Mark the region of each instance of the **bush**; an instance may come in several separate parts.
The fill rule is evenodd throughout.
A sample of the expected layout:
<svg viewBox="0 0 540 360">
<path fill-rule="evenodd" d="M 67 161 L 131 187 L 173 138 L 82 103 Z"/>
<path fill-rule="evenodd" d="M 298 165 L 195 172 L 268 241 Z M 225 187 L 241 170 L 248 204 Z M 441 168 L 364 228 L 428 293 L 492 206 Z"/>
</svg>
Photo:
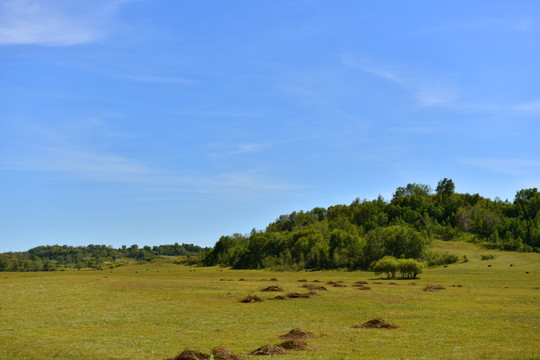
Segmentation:
<svg viewBox="0 0 540 360">
<path fill-rule="evenodd" d="M 437 266 L 458 263 L 460 259 L 458 255 L 454 254 L 446 253 L 443 254 L 432 252 L 428 254 L 427 258 L 427 262 L 428 266 Z"/>
<path fill-rule="evenodd" d="M 481 260 L 490 260 L 495 258 L 495 255 L 493 254 L 482 254 L 481 256 Z"/>
<path fill-rule="evenodd" d="M 377 275 L 382 273 L 386 273 L 387 278 L 395 278 L 397 271 L 399 267 L 398 261 L 395 257 L 391 256 L 385 256 L 374 264 L 372 269 L 375 273 Z"/>
<path fill-rule="evenodd" d="M 413 259 L 399 259 L 398 262 L 398 268 L 403 278 L 416 278 L 418 274 L 422 273 L 423 272 L 424 264 L 420 262 Z"/>
</svg>

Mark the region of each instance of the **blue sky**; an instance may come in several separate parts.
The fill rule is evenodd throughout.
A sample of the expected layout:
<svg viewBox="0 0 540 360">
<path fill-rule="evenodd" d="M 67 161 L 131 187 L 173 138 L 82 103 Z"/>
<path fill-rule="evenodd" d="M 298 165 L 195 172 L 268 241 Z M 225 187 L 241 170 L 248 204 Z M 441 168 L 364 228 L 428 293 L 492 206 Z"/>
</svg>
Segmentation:
<svg viewBox="0 0 540 360">
<path fill-rule="evenodd" d="M 540 3 L 536 1 L 304 1 L 50 0 L 0 0 L 0 251 L 18 251 L 45 244 L 153 245 L 180 242 L 211 246 L 222 235 L 261 229 L 281 214 L 352 202 L 356 197 L 372 199 L 380 194 L 388 201 L 397 187 L 413 182 L 435 186 L 444 176 L 454 180 L 458 192 L 478 193 L 487 197 L 513 200 L 517 190 L 540 186 Z"/>
</svg>

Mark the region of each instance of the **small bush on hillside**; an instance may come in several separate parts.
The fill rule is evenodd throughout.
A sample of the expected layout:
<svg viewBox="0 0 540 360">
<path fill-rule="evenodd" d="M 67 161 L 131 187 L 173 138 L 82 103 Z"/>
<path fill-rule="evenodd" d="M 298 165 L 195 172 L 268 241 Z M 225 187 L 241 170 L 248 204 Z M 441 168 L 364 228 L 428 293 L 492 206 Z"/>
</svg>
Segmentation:
<svg viewBox="0 0 540 360">
<path fill-rule="evenodd" d="M 396 272 L 400 272 L 402 278 L 416 278 L 418 274 L 423 273 L 424 264 L 416 260 L 412 259 L 397 259 L 391 256 L 386 256 L 375 263 L 372 268 L 376 275 L 383 273 L 386 274 L 387 278 L 396 278 Z"/>
<path fill-rule="evenodd" d="M 481 256 L 481 260 L 490 260 L 495 258 L 495 255 L 493 254 L 482 254 Z"/>
<path fill-rule="evenodd" d="M 423 272 L 424 264 L 420 262 L 413 259 L 399 259 L 398 262 L 398 268 L 403 278 L 416 278 L 418 274 L 422 273 Z"/>
<path fill-rule="evenodd" d="M 437 266 L 458 263 L 460 259 L 458 255 L 454 254 L 447 253 L 439 254 L 441 253 L 430 252 L 427 256 L 427 262 L 428 266 Z"/>
<path fill-rule="evenodd" d="M 388 278 L 395 278 L 399 266 L 398 262 L 396 258 L 392 256 L 386 256 L 376 262 L 373 266 L 373 270 L 377 276 L 378 274 L 385 273 Z"/>
</svg>

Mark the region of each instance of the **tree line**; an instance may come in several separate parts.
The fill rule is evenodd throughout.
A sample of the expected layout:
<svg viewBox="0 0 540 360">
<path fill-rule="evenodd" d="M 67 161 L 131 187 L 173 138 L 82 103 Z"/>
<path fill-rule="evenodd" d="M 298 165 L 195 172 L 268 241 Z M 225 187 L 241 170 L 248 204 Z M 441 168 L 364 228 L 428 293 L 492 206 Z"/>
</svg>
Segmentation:
<svg viewBox="0 0 540 360">
<path fill-rule="evenodd" d="M 88 268 L 101 269 L 107 266 L 112 267 L 119 264 L 120 260 L 125 259 L 133 259 L 141 261 L 150 261 L 159 256 L 196 256 L 205 249 L 199 246 L 191 244 L 180 244 L 176 243 L 172 245 L 146 246 L 139 248 L 138 245 L 124 246 L 118 249 L 104 245 L 92 245 L 75 247 L 64 245 L 63 246 L 55 245 L 39 246 L 24 252 L 9 252 L 0 254 L 0 271 L 49 271 L 70 268 L 75 269 Z"/>
<path fill-rule="evenodd" d="M 221 237 L 212 249 L 201 253 L 201 263 L 208 266 L 219 265 L 242 269 L 268 268 L 281 269 L 367 269 L 386 256 L 422 260 L 430 265 L 457 262 L 458 256 L 432 253 L 427 247 L 432 239 L 453 240 L 462 240 L 479 243 L 488 248 L 521 251 L 540 251 L 540 194 L 537 188 L 525 189 L 518 191 L 513 202 L 484 198 L 478 194 L 456 193 L 454 181 L 445 178 L 438 182 L 435 192 L 428 185 L 412 183 L 397 188 L 390 201 L 386 201 L 380 196 L 375 200 L 356 199 L 349 205 L 337 205 L 326 208 L 318 207 L 306 212 L 302 211 L 280 216 L 261 231 L 253 230 L 249 235 L 236 234 Z"/>
</svg>

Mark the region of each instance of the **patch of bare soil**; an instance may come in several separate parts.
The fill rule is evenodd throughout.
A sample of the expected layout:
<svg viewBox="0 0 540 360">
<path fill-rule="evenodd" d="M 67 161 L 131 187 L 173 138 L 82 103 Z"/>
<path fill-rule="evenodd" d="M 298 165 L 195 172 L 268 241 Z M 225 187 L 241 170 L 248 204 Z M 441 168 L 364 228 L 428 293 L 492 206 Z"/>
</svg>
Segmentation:
<svg viewBox="0 0 540 360">
<path fill-rule="evenodd" d="M 277 283 L 278 279 L 276 278 L 271 278 L 270 281 L 276 281 Z"/>
<path fill-rule="evenodd" d="M 294 328 L 287 333 L 279 336 L 280 339 L 289 340 L 297 339 L 298 340 L 303 340 L 307 338 L 310 338 L 314 336 L 312 332 L 307 332 L 299 328 Z"/>
<path fill-rule="evenodd" d="M 463 287 L 463 285 L 459 284 L 455 285 L 451 285 L 451 287 Z"/>
<path fill-rule="evenodd" d="M 298 282 L 307 282 L 307 280 L 305 279 L 302 279 L 298 280 Z"/>
<path fill-rule="evenodd" d="M 277 296 L 267 299 L 269 300 L 289 300 L 291 299 L 286 296 L 278 295 Z"/>
<path fill-rule="evenodd" d="M 289 339 L 291 340 L 287 340 L 282 343 L 277 346 L 279 346 L 287 350 L 306 350 L 311 349 L 305 341 L 298 339 Z"/>
<path fill-rule="evenodd" d="M 251 352 L 250 355 L 283 355 L 288 354 L 288 351 L 283 348 L 283 347 L 276 345 L 264 345 L 259 348 Z"/>
<path fill-rule="evenodd" d="M 345 285 L 343 281 L 339 280 L 337 281 L 329 281 L 325 284 L 332 286 L 333 287 L 347 287 L 347 285 Z"/>
<path fill-rule="evenodd" d="M 253 295 L 250 295 L 245 298 L 241 300 L 240 301 L 240 302 L 245 303 L 261 302 L 265 301 L 263 299 L 257 296 Z"/>
<path fill-rule="evenodd" d="M 210 355 L 206 354 L 200 352 L 187 349 L 180 354 L 175 357 L 166 360 L 206 360 L 210 359 Z"/>
<path fill-rule="evenodd" d="M 319 280 L 313 280 L 313 282 L 318 283 L 322 282 Z"/>
<path fill-rule="evenodd" d="M 220 347 L 218 348 L 214 348 L 211 353 L 214 357 L 214 359 L 219 360 L 243 360 L 243 358 L 233 352 L 229 349 L 224 347 Z"/>
<path fill-rule="evenodd" d="M 309 290 L 316 290 L 327 291 L 327 290 L 324 286 L 312 284 L 305 284 L 300 287 L 305 288 Z"/>
<path fill-rule="evenodd" d="M 422 290 L 425 291 L 435 291 L 444 289 L 446 288 L 440 285 L 431 285 L 426 287 Z"/>
<path fill-rule="evenodd" d="M 238 279 L 238 281 L 247 281 L 243 278 L 239 278 L 241 279 Z"/>
<path fill-rule="evenodd" d="M 281 287 L 277 286 L 273 285 L 275 286 L 269 286 L 261 290 L 261 291 L 266 292 L 280 292 L 284 291 Z"/>
<path fill-rule="evenodd" d="M 355 325 L 351 328 L 376 328 L 393 329 L 399 327 L 396 325 L 390 324 L 385 321 L 386 320 L 380 319 L 372 319 L 365 323 L 360 325 Z"/>
</svg>

